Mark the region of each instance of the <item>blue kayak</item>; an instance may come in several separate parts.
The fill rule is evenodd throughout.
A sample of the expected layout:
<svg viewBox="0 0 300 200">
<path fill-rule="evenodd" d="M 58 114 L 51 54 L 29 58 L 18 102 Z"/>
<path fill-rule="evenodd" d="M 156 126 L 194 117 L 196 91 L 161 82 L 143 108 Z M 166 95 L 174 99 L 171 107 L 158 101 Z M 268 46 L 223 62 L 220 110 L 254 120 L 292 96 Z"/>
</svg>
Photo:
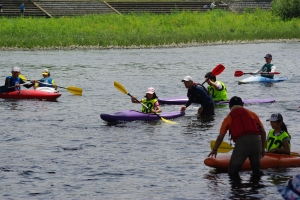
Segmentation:
<svg viewBox="0 0 300 200">
<path fill-rule="evenodd" d="M 145 121 L 151 121 L 160 120 L 161 118 L 154 114 L 149 114 L 133 110 L 126 110 L 124 111 L 119 112 L 112 114 L 100 114 L 100 118 L 105 121 L 109 122 L 126 121 L 134 121 L 138 120 Z M 186 113 L 178 111 L 177 111 L 173 111 L 169 112 L 162 112 L 158 115 L 166 119 L 171 119 L 182 116 Z"/>
<path fill-rule="evenodd" d="M 249 77 L 239 81 L 239 84 L 243 84 L 255 82 L 269 83 L 280 82 L 287 80 L 289 80 L 289 78 L 276 78 L 272 79 L 260 76 L 251 76 Z"/>
</svg>

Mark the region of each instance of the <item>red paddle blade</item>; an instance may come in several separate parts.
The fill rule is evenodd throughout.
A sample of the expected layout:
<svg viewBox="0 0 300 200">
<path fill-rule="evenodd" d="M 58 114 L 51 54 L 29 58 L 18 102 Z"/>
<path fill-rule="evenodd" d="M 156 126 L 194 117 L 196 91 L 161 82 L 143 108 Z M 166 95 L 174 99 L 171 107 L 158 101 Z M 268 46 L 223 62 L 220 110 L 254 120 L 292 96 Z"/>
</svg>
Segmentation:
<svg viewBox="0 0 300 200">
<path fill-rule="evenodd" d="M 280 72 L 268 72 L 268 74 L 280 74 Z"/>
<path fill-rule="evenodd" d="M 212 75 L 215 76 L 216 76 L 220 74 L 223 72 L 225 68 L 222 64 L 218 64 L 212 71 Z"/>
<path fill-rule="evenodd" d="M 235 71 L 234 75 L 235 77 L 239 77 L 243 75 L 244 75 L 243 71 Z"/>
</svg>

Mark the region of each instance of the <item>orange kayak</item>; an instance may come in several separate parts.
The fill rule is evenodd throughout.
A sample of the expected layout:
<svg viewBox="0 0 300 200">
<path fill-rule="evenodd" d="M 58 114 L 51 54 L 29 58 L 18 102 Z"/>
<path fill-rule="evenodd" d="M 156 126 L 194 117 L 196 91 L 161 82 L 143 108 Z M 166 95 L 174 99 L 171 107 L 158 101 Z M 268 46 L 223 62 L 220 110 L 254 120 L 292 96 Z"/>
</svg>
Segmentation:
<svg viewBox="0 0 300 200">
<path fill-rule="evenodd" d="M 294 155 L 299 154 L 296 156 L 292 156 L 281 154 L 266 153 L 266 154 L 261 160 L 261 169 L 273 168 L 276 167 L 300 167 L 300 154 L 295 152 L 293 152 Z M 204 160 L 204 164 L 211 167 L 223 170 L 227 170 L 230 162 L 231 154 L 227 154 L 225 155 L 219 155 L 218 154 L 216 158 L 207 158 Z M 251 170 L 251 166 L 248 158 L 243 165 L 241 170 Z"/>
</svg>

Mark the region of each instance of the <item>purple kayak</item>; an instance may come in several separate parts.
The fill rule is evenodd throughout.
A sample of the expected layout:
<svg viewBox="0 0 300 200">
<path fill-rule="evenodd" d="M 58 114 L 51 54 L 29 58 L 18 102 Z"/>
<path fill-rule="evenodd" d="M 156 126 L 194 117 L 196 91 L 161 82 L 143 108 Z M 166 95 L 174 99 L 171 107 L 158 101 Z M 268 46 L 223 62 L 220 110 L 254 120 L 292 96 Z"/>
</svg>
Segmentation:
<svg viewBox="0 0 300 200">
<path fill-rule="evenodd" d="M 136 121 L 134 120 L 149 121 L 160 120 L 161 118 L 154 114 L 148 114 L 133 110 L 127 110 L 119 112 L 112 114 L 100 114 L 100 118 L 105 121 L 109 122 L 126 121 Z M 166 119 L 171 119 L 182 116 L 186 113 L 178 111 L 177 111 L 173 111 L 169 112 L 163 112 L 159 113 L 160 116 Z"/>
<path fill-rule="evenodd" d="M 178 105 L 182 105 L 187 103 L 188 99 L 186 96 L 182 96 L 180 97 L 163 98 L 159 98 L 158 100 L 160 104 L 167 104 Z M 250 104 L 267 103 L 272 103 L 276 101 L 273 99 L 246 99 L 242 101 L 245 103 L 243 104 Z M 229 101 L 215 101 L 215 103 L 216 105 L 229 104 Z"/>
</svg>

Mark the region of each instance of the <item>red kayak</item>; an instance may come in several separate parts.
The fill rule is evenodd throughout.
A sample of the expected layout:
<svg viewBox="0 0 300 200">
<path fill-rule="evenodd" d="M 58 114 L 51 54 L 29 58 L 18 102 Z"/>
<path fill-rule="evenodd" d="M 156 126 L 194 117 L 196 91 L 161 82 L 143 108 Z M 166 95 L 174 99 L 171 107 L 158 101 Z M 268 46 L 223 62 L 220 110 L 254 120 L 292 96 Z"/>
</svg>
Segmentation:
<svg viewBox="0 0 300 200">
<path fill-rule="evenodd" d="M 60 97 L 62 95 L 59 93 L 50 92 L 35 90 L 18 90 L 20 91 L 6 92 L 0 93 L 0 98 L 7 99 L 31 99 L 48 100 L 54 100 Z"/>
</svg>

